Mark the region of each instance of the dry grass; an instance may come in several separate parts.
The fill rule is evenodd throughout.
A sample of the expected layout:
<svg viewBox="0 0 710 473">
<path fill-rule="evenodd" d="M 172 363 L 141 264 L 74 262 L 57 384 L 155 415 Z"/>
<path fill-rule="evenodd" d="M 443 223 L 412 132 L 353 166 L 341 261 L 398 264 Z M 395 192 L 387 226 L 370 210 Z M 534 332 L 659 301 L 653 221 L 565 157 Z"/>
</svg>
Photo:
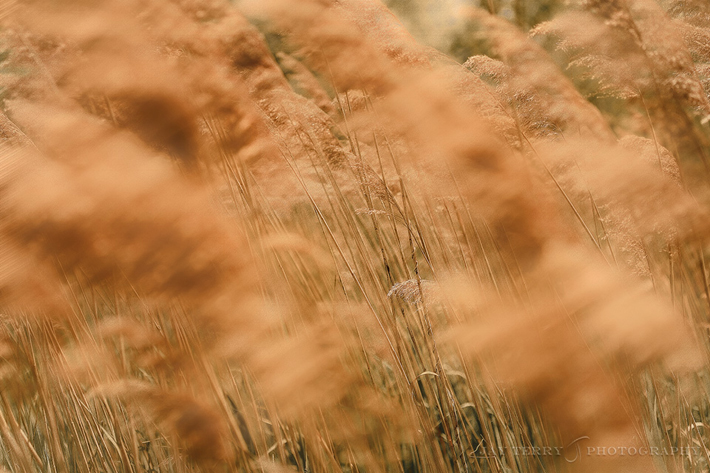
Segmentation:
<svg viewBox="0 0 710 473">
<path fill-rule="evenodd" d="M 85 0 L 0 2 L 0 457 L 0 467 L 9 472 L 357 472 L 710 471 L 710 282 L 710 9 L 704 0 L 494 0 L 462 2 L 417 2 L 366 0 Z"/>
</svg>

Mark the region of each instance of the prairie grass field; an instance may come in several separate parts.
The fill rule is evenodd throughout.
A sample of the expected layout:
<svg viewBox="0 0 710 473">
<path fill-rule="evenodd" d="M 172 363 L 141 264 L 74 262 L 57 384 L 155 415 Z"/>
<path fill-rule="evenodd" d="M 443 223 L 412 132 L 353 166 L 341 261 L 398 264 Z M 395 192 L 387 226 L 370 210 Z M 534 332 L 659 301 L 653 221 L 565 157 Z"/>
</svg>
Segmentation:
<svg viewBox="0 0 710 473">
<path fill-rule="evenodd" d="M 356 473 L 709 472 L 710 465 L 710 4 L 705 0 L 0 0 L 0 473 L 228 473 Z"/>
</svg>

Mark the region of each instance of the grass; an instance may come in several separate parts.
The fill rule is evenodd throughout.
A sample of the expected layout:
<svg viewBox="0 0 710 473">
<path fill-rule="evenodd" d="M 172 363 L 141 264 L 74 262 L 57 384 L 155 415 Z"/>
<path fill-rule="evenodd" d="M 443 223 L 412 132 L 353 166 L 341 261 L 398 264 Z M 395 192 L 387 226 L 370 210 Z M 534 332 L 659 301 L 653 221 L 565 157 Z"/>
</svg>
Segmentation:
<svg viewBox="0 0 710 473">
<path fill-rule="evenodd" d="M 708 342 L 710 312 L 708 199 L 710 12 L 702 1 L 489 1 L 432 16 L 428 2 L 391 2 L 359 1 L 276 0 L 253 2 L 155 0 L 150 2 L 6 2 L 1 5 L 3 56 L 0 167 L 0 383 L 0 465 L 8 472 L 427 472 L 706 471 L 710 469 Z"/>
</svg>

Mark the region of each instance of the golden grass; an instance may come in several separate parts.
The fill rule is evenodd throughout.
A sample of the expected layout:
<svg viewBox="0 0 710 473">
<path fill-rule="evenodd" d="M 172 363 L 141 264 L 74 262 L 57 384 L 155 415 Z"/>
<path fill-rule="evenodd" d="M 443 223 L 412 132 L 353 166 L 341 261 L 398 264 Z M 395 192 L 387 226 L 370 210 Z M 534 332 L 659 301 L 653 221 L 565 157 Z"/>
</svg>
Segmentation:
<svg viewBox="0 0 710 473">
<path fill-rule="evenodd" d="M 0 3 L 0 132 L 0 467 L 11 472 L 365 472 L 708 471 L 710 467 L 708 341 L 710 298 L 708 259 L 710 228 L 710 10 L 703 0 L 487 0 L 479 7 L 444 1 L 437 17 L 427 14 L 433 3 L 367 0 L 124 0 L 82 1 L 19 0 Z"/>
</svg>

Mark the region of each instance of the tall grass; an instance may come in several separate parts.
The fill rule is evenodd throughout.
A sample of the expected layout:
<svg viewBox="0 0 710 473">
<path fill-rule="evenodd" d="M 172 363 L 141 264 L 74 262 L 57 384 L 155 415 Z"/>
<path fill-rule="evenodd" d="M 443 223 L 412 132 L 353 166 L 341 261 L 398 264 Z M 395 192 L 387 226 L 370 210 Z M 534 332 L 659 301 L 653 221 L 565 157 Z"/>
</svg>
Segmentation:
<svg viewBox="0 0 710 473">
<path fill-rule="evenodd" d="M 710 467 L 710 340 L 710 192 L 710 9 L 704 0 L 495 0 L 441 3 L 364 0 L 125 0 L 81 1 L 21 0 L 0 3 L 0 132 L 0 467 L 9 472 L 365 472 L 708 471 Z"/>
</svg>

